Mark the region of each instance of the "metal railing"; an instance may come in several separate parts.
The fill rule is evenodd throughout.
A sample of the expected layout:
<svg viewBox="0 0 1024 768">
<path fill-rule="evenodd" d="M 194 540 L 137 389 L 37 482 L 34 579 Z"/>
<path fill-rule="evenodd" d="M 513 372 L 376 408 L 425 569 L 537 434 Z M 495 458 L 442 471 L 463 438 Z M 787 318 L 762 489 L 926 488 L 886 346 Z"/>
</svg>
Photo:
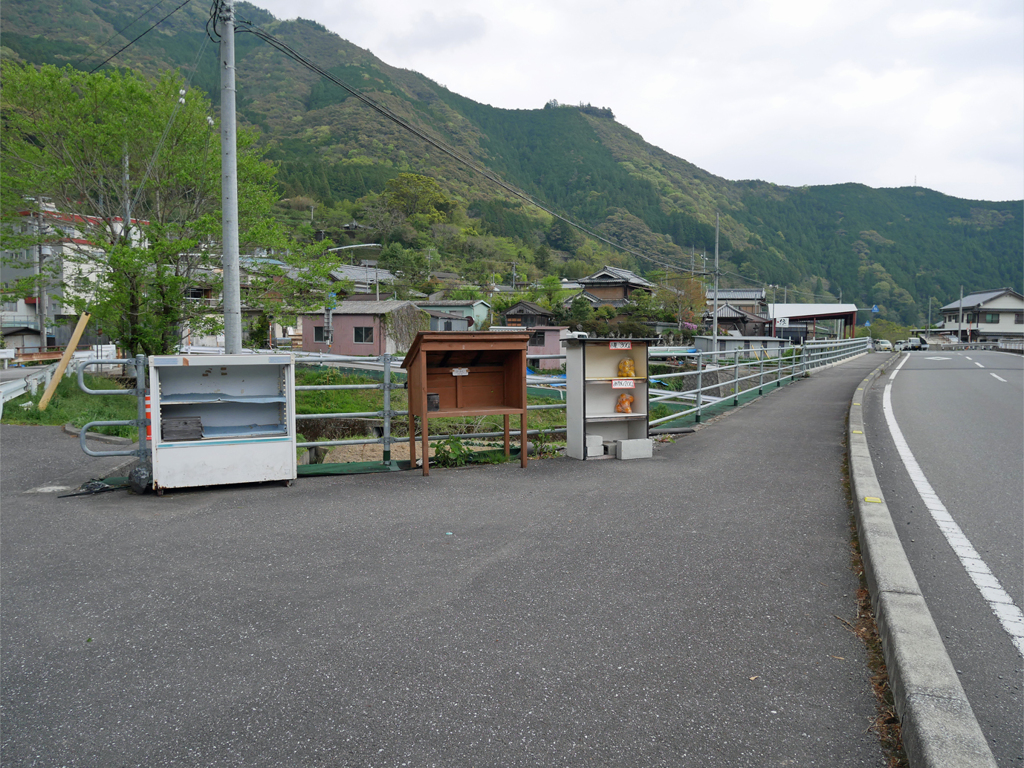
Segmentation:
<svg viewBox="0 0 1024 768">
<path fill-rule="evenodd" d="M 869 351 L 868 338 L 805 342 L 802 346 L 773 349 L 751 349 L 705 352 L 681 348 L 651 348 L 648 356 L 653 359 L 674 359 L 681 362 L 684 370 L 649 375 L 649 408 L 660 403 L 675 409 L 674 413 L 649 420 L 650 427 L 679 420 L 692 414 L 696 423 L 700 423 L 705 411 L 712 406 L 731 399 L 733 406 L 739 405 L 740 395 L 756 389 L 759 396 L 763 394 L 766 385 L 776 387 L 808 374 L 811 370 L 832 365 L 840 361 Z M 686 382 L 692 385 L 682 390 L 671 389 L 664 382 L 679 379 Z"/>
<path fill-rule="evenodd" d="M 408 410 L 397 410 L 392 407 L 392 391 L 406 389 L 406 382 L 392 382 L 392 373 L 396 364 L 404 358 L 388 355 L 373 357 L 358 357 L 310 353 L 301 357 L 304 362 L 318 362 L 339 365 L 355 365 L 367 371 L 381 370 L 383 380 L 375 383 L 355 384 L 331 384 L 295 385 L 296 394 L 303 392 L 341 390 L 379 390 L 383 392 L 382 408 L 376 411 L 333 413 L 295 414 L 297 422 L 321 419 L 382 419 L 381 434 L 377 437 L 297 442 L 296 448 L 310 448 L 382 444 L 382 462 L 390 463 L 392 445 L 410 442 L 410 436 L 396 436 L 392 435 L 394 420 L 399 417 L 408 417 Z M 456 437 L 469 437 L 476 439 L 503 437 L 504 431 L 456 434 L 429 434 L 428 438 L 431 442 L 447 440 Z M 565 411 L 565 403 L 528 405 L 526 410 L 531 411 L 551 409 Z M 527 430 L 527 436 L 564 433 L 565 426 L 555 428 Z M 519 436 L 522 430 L 510 430 L 510 436 Z M 552 391 L 552 398 L 561 395 L 556 391 Z"/>
<path fill-rule="evenodd" d="M 148 466 L 152 463 L 149 443 L 146 437 L 146 428 L 149 423 L 146 411 L 146 396 L 149 392 L 146 383 L 146 357 L 141 354 L 130 360 L 115 360 L 103 358 L 90 358 L 78 361 L 78 383 L 81 390 L 91 395 L 133 396 L 137 398 L 137 418 L 133 420 L 95 421 L 82 426 L 79 435 L 81 448 L 87 455 L 97 457 L 126 456 L 137 456 L 141 465 Z M 138 442 L 136 449 L 97 451 L 89 448 L 86 443 L 89 428 L 103 426 L 135 426 L 138 430 Z M 95 390 L 88 387 L 83 379 L 86 368 L 93 366 L 106 366 L 118 364 L 124 365 L 126 374 L 135 378 L 136 386 L 132 389 Z"/>
</svg>

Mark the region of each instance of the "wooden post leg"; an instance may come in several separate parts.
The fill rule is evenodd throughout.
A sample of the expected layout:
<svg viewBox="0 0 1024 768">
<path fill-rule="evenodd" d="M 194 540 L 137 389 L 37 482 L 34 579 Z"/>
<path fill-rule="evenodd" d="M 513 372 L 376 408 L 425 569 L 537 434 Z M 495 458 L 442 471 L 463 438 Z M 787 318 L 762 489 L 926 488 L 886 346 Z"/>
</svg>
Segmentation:
<svg viewBox="0 0 1024 768">
<path fill-rule="evenodd" d="M 510 457 L 510 416 L 506 413 L 504 416 L 504 452 L 506 457 Z"/>
<path fill-rule="evenodd" d="M 416 459 L 416 447 L 415 424 L 415 417 L 411 412 L 409 415 L 409 428 L 408 432 L 409 438 L 410 464 L 411 469 L 415 467 Z"/>
<path fill-rule="evenodd" d="M 429 475 L 429 447 L 428 424 L 428 418 L 424 415 L 422 418 L 422 466 L 423 470 L 422 474 L 425 476 Z"/>
<path fill-rule="evenodd" d="M 521 467 L 526 469 L 527 463 L 527 441 L 528 424 L 526 411 L 523 411 L 520 418 L 521 430 Z"/>
</svg>

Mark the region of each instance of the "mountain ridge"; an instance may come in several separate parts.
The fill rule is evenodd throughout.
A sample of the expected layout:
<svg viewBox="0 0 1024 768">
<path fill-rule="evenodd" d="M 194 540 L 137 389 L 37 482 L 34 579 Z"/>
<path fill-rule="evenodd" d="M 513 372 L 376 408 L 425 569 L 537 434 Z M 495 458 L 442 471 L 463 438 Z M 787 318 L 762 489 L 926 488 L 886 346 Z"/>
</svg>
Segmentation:
<svg viewBox="0 0 1024 768">
<path fill-rule="evenodd" d="M 531 110 L 508 110 L 481 104 L 455 93 L 415 71 L 394 67 L 309 19 L 279 20 L 258 7 L 240 2 L 237 17 L 252 21 L 404 120 L 431 133 L 553 210 L 609 237 L 650 250 L 651 262 L 625 261 L 643 271 L 668 262 L 687 269 L 691 251 L 713 251 L 715 213 L 721 213 L 723 269 L 752 283 L 790 285 L 820 296 L 881 305 L 885 317 L 913 324 L 926 315 L 929 296 L 943 304 L 956 297 L 960 286 L 1024 288 L 1019 262 L 1024 246 L 1021 201 L 966 201 L 921 188 L 875 189 L 854 183 L 792 188 L 757 180 L 729 181 L 650 144 L 636 132 L 597 110 L 550 104 Z M 285 196 L 309 195 L 328 207 L 381 192 L 388 179 L 409 172 L 432 176 L 468 210 L 495 211 L 489 200 L 503 200 L 508 214 L 479 220 L 494 236 L 519 238 L 532 253 L 548 243 L 565 258 L 551 263 L 568 275 L 567 264 L 594 265 L 607 254 L 574 242 L 551 240 L 548 216 L 522 208 L 519 201 L 372 110 L 337 86 L 245 33 L 236 34 L 239 117 L 263 132 Z M 143 10 L 137 3 L 113 0 L 102 7 L 90 0 L 70 0 L 60 26 L 44 30 L 37 20 L 58 4 L 53 0 L 7 2 L 1 29 L 4 54 L 35 63 L 75 63 Z M 205 36 L 206 10 L 188 6 L 114 59 L 151 75 L 163 67 L 180 67 L 217 102 L 216 56 L 207 55 L 196 69 L 191 66 Z M 118 48 L 146 27 L 140 22 L 112 40 L 105 50 Z"/>
</svg>

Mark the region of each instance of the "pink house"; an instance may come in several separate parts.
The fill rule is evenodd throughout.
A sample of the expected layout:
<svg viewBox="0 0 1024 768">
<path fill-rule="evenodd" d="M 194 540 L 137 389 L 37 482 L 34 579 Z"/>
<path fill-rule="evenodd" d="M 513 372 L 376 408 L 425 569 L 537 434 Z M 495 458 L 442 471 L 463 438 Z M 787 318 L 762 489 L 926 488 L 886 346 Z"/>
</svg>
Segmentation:
<svg viewBox="0 0 1024 768">
<path fill-rule="evenodd" d="M 329 313 L 331 320 L 331 333 L 325 333 L 326 311 L 301 316 L 302 350 L 342 355 L 373 356 L 406 352 L 419 330 L 429 330 L 429 316 L 409 301 L 399 300 L 381 301 L 343 301 Z"/>
<path fill-rule="evenodd" d="M 489 330 L 493 332 L 522 332 L 529 329 L 531 335 L 527 348 L 527 361 L 531 368 L 542 370 L 557 369 L 566 363 L 564 359 L 531 359 L 531 357 L 539 355 L 555 355 L 564 354 L 564 350 L 561 345 L 561 341 L 567 330 L 567 326 L 535 326 L 526 328 L 515 326 L 491 326 Z"/>
</svg>

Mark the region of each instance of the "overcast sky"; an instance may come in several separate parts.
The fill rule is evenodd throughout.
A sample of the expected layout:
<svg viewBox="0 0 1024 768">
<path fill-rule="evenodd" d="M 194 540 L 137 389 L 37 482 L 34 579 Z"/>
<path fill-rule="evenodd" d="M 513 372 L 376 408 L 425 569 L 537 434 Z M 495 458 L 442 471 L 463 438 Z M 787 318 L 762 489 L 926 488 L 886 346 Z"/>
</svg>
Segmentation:
<svg viewBox="0 0 1024 768">
<path fill-rule="evenodd" d="M 919 185 L 961 198 L 993 200 L 1024 199 L 1024 4 L 1019 0 L 717 0 L 502 0 L 374 0 L 304 0 L 298 13 L 294 0 L 252 0 L 283 20 L 298 15 L 318 22 L 391 65 L 417 71 L 465 97 L 503 109 L 539 109 L 549 100 L 611 107 L 617 119 L 655 145 L 727 179 L 759 179 L 792 186 L 857 182 L 881 188 Z"/>
</svg>

